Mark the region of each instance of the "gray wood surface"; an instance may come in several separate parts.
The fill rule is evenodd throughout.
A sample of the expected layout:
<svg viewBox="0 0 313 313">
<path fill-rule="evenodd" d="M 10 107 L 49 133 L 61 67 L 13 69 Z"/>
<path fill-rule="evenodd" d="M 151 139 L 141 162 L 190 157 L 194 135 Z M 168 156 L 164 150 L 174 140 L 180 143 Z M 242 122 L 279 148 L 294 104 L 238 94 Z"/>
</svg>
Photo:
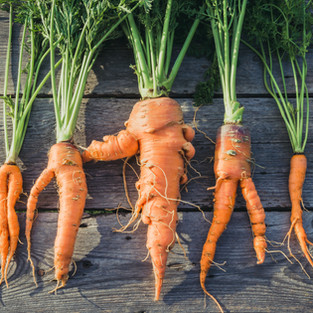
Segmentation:
<svg viewBox="0 0 313 313">
<path fill-rule="evenodd" d="M 184 258 L 182 249 L 177 244 L 169 255 L 164 286 L 162 292 L 162 299 L 158 302 L 153 301 L 154 285 L 151 260 L 144 261 L 147 252 L 145 247 L 146 227 L 143 223 L 135 233 L 120 233 L 112 232 L 112 227 L 118 227 L 115 214 L 93 216 L 85 215 L 79 231 L 74 256 L 77 266 L 77 273 L 70 278 L 65 288 L 59 291 L 57 295 L 47 293 L 54 288 L 53 272 L 47 272 L 53 264 L 53 240 L 56 228 L 56 213 L 40 213 L 34 225 L 32 236 L 32 256 L 37 268 L 38 289 L 33 283 L 30 267 L 26 262 L 27 256 L 24 236 L 20 237 L 25 245 L 19 245 L 16 255 L 16 259 L 9 278 L 10 289 L 2 287 L 0 297 L 0 312 L 7 312 L 165 312 L 218 312 L 214 303 L 204 296 L 198 283 L 199 263 L 202 247 L 209 225 L 203 218 L 200 212 L 185 212 L 178 214 L 180 218 L 177 230 L 188 258 Z M 213 265 L 207 278 L 207 288 L 220 302 L 225 312 L 251 313 L 256 312 L 269 312 L 273 313 L 290 312 L 312 312 L 312 281 L 305 276 L 297 263 L 290 264 L 281 253 L 268 254 L 263 265 L 257 265 L 252 245 L 252 237 L 249 223 L 246 213 L 235 212 L 229 225 L 218 246 L 215 260 L 219 263 L 227 262 L 222 266 L 225 272 Z M 267 239 L 273 241 L 282 241 L 288 229 L 288 213 L 269 212 L 266 219 L 268 228 Z M 299 253 L 295 240 L 291 240 L 293 251 L 312 277 L 313 271 Z M 313 213 L 305 213 L 305 224 L 309 237 L 313 237 L 312 223 Z M 269 245 L 269 250 L 281 250 L 287 252 L 286 247 L 277 247 Z M 120 216 L 122 223 L 126 222 L 130 215 Z M 25 218 L 24 214 L 20 214 L 20 221 L 23 228 Z M 211 219 L 211 214 L 206 215 Z"/>
<path fill-rule="evenodd" d="M 89 194 L 86 204 L 86 210 L 78 235 L 74 257 L 77 264 L 77 272 L 57 295 L 47 293 L 54 288 L 53 271 L 47 272 L 53 264 L 53 246 L 56 230 L 58 199 L 54 182 L 40 196 L 38 204 L 39 214 L 32 231 L 32 255 L 36 266 L 38 289 L 33 283 L 30 266 L 27 262 L 26 240 L 24 235 L 25 215 L 25 203 L 31 186 L 45 166 L 49 147 L 55 142 L 53 108 L 49 83 L 34 105 L 19 163 L 23 169 L 24 193 L 18 206 L 23 246 L 19 244 L 9 276 L 9 290 L 4 285 L 0 287 L 0 312 L 129 312 L 133 313 L 156 312 L 219 312 L 213 302 L 204 296 L 199 284 L 199 261 L 209 225 L 197 208 L 184 202 L 179 205 L 180 219 L 177 230 L 187 255 L 186 259 L 178 243 L 169 255 L 161 301 L 153 302 L 154 281 L 150 259 L 144 262 L 147 252 L 145 245 L 146 237 L 146 226 L 141 224 L 135 233 L 118 233 L 111 230 L 118 225 L 114 209 L 119 205 L 129 208 L 123 188 L 122 169 L 123 161 L 90 163 L 85 165 Z M 312 312 L 313 298 L 313 284 L 294 260 L 291 265 L 281 253 L 268 253 L 264 265 L 257 265 L 252 245 L 252 237 L 243 199 L 239 192 L 235 211 L 227 229 L 219 241 L 215 261 L 224 264 L 225 273 L 213 265 L 207 278 L 207 288 L 218 300 L 226 312 L 238 313 L 289 312 Z M 247 49 L 242 46 L 237 79 L 239 101 L 245 106 L 244 121 L 250 128 L 252 136 L 252 149 L 255 160 L 254 180 L 267 214 L 267 239 L 272 242 L 281 242 L 289 228 L 290 207 L 287 185 L 291 149 L 285 128 L 275 104 L 265 91 L 262 82 L 262 71 L 260 61 Z M 129 66 L 132 61 L 131 52 L 117 44 L 101 52 L 89 78 L 75 136 L 75 143 L 84 148 L 94 139 L 100 140 L 103 135 L 116 133 L 121 129 L 138 97 L 136 78 Z M 191 181 L 182 191 L 182 199 L 200 207 L 209 220 L 212 216 L 212 192 L 205 190 L 214 184 L 212 161 L 215 146 L 198 131 L 193 142 L 197 152 L 188 170 Z M 208 60 L 186 57 L 173 89 L 173 95 L 182 105 L 186 122 L 192 124 L 195 110 L 192 104 L 192 96 L 197 81 L 201 80 L 208 64 Z M 223 117 L 221 93 L 219 91 L 212 105 L 200 108 L 196 118 L 197 126 L 214 140 L 217 128 L 221 125 Z M 311 191 L 313 166 L 313 142 L 311 134 L 307 145 L 308 171 L 303 193 L 304 204 L 309 211 L 313 208 L 313 195 Z M 7 15 L 0 12 L 0 95 L 3 84 L 4 59 L 7 36 Z M 18 28 L 14 33 L 13 55 L 10 76 L 9 92 L 14 95 L 19 32 Z M 313 270 L 301 255 L 295 238 L 291 242 L 292 250 L 303 265 L 308 274 L 313 278 Z M 127 181 L 132 203 L 136 202 L 135 176 L 128 166 L 127 171 Z M 304 223 L 309 239 L 313 240 L 313 212 L 304 212 Z M 287 246 L 269 244 L 269 250 L 281 250 L 288 254 Z M 309 71 L 309 92 L 313 91 L 313 72 Z M 4 162 L 3 139 L 0 140 L 0 162 Z M 130 215 L 121 211 L 119 217 L 125 224 Z M 312 68 L 313 54 L 309 53 L 308 68 Z M 292 80 L 287 69 L 286 76 L 287 85 L 291 85 Z M 0 133 L 2 139 L 3 125 L 0 118 Z M 133 158 L 129 163 L 136 168 L 136 163 Z"/>
</svg>

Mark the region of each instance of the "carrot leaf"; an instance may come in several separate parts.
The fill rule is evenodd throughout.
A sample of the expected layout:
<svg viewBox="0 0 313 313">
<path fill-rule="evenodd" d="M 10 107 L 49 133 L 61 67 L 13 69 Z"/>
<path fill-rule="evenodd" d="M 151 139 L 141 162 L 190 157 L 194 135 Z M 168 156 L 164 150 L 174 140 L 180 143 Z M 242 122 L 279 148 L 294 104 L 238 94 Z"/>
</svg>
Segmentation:
<svg viewBox="0 0 313 313">
<path fill-rule="evenodd" d="M 121 25 L 127 37 L 133 50 L 135 65 L 131 66 L 138 78 L 138 87 L 142 99 L 157 97 L 168 94 L 171 90 L 175 79 L 187 50 L 190 45 L 201 18 L 201 7 L 198 1 L 184 0 L 185 1 L 171 0 L 164 1 L 160 0 L 150 1 L 149 6 L 144 8 L 140 8 L 133 13 L 128 15 L 127 20 Z M 176 58 L 172 64 L 172 59 L 174 43 L 174 36 L 178 26 L 178 19 L 182 14 L 186 14 L 185 20 L 189 14 L 192 18 L 193 22 L 184 38 L 184 41 Z"/>
<path fill-rule="evenodd" d="M 308 136 L 309 112 L 309 96 L 306 80 L 308 67 L 306 57 L 307 51 L 309 46 L 312 42 L 312 27 L 313 23 L 312 10 L 312 1 L 300 0 L 288 1 L 290 0 L 268 1 L 252 1 L 249 11 L 247 22 L 247 39 L 243 42 L 252 49 L 260 58 L 264 67 L 264 73 L 263 77 L 265 87 L 276 103 L 286 126 L 292 148 L 295 153 L 303 153 L 305 148 Z M 295 94 L 295 100 L 290 97 L 290 87 Z M 287 70 L 292 79 L 287 82 Z"/>
</svg>

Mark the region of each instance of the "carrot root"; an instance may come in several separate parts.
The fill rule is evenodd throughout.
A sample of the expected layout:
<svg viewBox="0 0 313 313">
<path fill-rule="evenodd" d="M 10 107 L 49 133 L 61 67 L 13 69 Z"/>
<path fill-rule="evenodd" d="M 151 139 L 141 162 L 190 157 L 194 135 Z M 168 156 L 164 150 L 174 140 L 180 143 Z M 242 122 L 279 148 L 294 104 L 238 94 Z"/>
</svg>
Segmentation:
<svg viewBox="0 0 313 313">
<path fill-rule="evenodd" d="M 289 186 L 289 191 L 291 203 L 291 226 L 288 234 L 289 238 L 293 229 L 296 236 L 302 251 L 307 260 L 313 268 L 313 262 L 312 257 L 309 252 L 307 245 L 311 245 L 311 242 L 307 238 L 306 232 L 303 227 L 301 202 L 302 204 L 302 191 L 306 173 L 307 165 L 307 160 L 304 154 L 295 154 L 291 159 L 290 163 Z M 291 252 L 290 246 L 288 247 L 290 252 Z"/>
<path fill-rule="evenodd" d="M 130 115 L 129 120 L 125 123 L 126 129 L 121 131 L 117 136 L 105 136 L 103 142 L 93 141 L 83 154 L 84 161 L 97 160 L 109 161 L 125 157 L 131 157 L 139 151 L 140 155 L 141 174 L 136 186 L 138 193 L 138 197 L 133 214 L 128 224 L 122 227 L 122 231 L 135 221 L 140 212 L 142 222 L 148 225 L 147 238 L 147 246 L 152 261 L 155 278 L 155 300 L 159 299 L 165 273 L 168 251 L 174 246 L 177 219 L 177 208 L 180 198 L 179 185 L 186 180 L 185 161 L 191 159 L 195 153 L 194 148 L 190 142 L 194 136 L 194 132 L 192 128 L 184 123 L 181 109 L 178 103 L 172 99 L 165 97 L 145 100 L 136 103 Z"/>
<path fill-rule="evenodd" d="M 204 243 L 200 264 L 201 269 L 200 276 L 200 284 L 204 292 L 214 300 L 221 312 L 223 312 L 221 306 L 212 295 L 208 293 L 205 287 L 205 280 L 208 272 L 214 259 L 216 249 L 217 241 L 224 231 L 230 219 L 234 207 L 237 187 L 239 183 L 242 189 L 242 193 L 246 201 L 246 204 L 250 219 L 254 236 L 254 247 L 259 265 L 264 262 L 266 246 L 265 235 L 265 213 L 251 178 L 250 159 L 251 161 L 250 142 L 250 135 L 248 129 L 240 125 L 234 124 L 225 124 L 218 129 L 215 153 L 214 169 L 216 180 L 216 185 L 209 189 L 215 189 L 213 218 L 205 244 Z"/>
<path fill-rule="evenodd" d="M 19 167 L 14 164 L 3 164 L 0 169 L 0 242 L 1 264 L 1 274 L 0 285 L 4 279 L 8 288 L 7 276 L 8 268 L 16 250 L 19 239 L 19 224 L 17 215 L 15 211 L 15 205 L 22 191 L 22 186 L 23 182 L 21 173 Z"/>
<path fill-rule="evenodd" d="M 58 289 L 64 287 L 68 279 L 68 273 L 72 258 L 76 236 L 78 231 L 85 204 L 87 192 L 86 178 L 82 166 L 82 159 L 80 153 L 74 145 L 66 142 L 62 142 L 56 144 L 51 147 L 49 154 L 48 166 L 42 173 L 35 183 L 31 190 L 27 205 L 26 231 L 26 235 L 28 246 L 28 257 L 32 265 L 34 274 L 34 266 L 30 256 L 31 242 L 30 238 L 38 197 L 41 191 L 49 184 L 54 176 L 57 180 L 60 203 L 57 233 L 54 246 L 55 252 L 54 262 L 55 272 L 55 278 L 58 282 L 57 286 L 53 291 Z"/>
</svg>

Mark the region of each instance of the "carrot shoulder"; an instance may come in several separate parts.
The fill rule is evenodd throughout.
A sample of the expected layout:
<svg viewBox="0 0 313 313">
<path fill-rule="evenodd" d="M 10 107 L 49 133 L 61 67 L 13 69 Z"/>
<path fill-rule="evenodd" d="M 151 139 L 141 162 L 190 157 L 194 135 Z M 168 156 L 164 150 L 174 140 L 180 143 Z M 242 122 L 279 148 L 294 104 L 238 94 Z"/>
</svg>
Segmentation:
<svg viewBox="0 0 313 313">
<path fill-rule="evenodd" d="M 148 225 L 147 238 L 147 245 L 152 261 L 155 277 L 155 300 L 159 299 L 161 289 L 164 277 L 168 252 L 174 246 L 177 219 L 177 206 L 180 199 L 179 184 L 186 180 L 185 161 L 193 157 L 195 151 L 190 142 L 194 135 L 194 131 L 184 123 L 181 109 L 178 103 L 172 99 L 165 97 L 141 101 L 135 104 L 129 119 L 125 124 L 127 129 L 122 131 L 115 137 L 111 136 L 104 137 L 104 142 L 93 142 L 83 154 L 83 160 L 88 161 L 92 158 L 96 160 L 110 160 L 133 155 L 139 151 L 141 168 L 140 178 L 136 185 L 138 192 L 138 199 L 135 207 L 135 211 L 128 225 L 136 219 L 140 212 L 142 221 Z M 129 144 L 120 144 L 121 138 L 126 136 L 125 141 Z"/>
<path fill-rule="evenodd" d="M 213 297 L 205 290 L 205 281 L 207 273 L 213 261 L 215 253 L 217 241 L 225 229 L 230 219 L 234 207 L 237 187 L 239 182 L 245 199 L 254 237 L 254 248 L 257 256 L 258 264 L 263 263 L 265 256 L 265 250 L 267 245 L 265 239 L 265 213 L 251 178 L 251 174 L 250 163 L 251 159 L 250 144 L 250 135 L 248 129 L 241 125 L 235 124 L 225 124 L 219 128 L 216 143 L 214 169 L 216 180 L 213 219 L 208 234 L 207 239 L 203 247 L 202 255 L 200 263 L 201 270 L 200 277 L 200 283 L 204 291 L 211 297 Z"/>
<path fill-rule="evenodd" d="M 60 202 L 59 209 L 58 228 L 54 246 L 55 254 L 54 262 L 55 272 L 55 278 L 58 283 L 57 288 L 63 287 L 67 283 L 69 269 L 72 259 L 77 232 L 79 227 L 85 204 L 87 192 L 86 178 L 82 166 L 82 161 L 81 154 L 74 145 L 66 142 L 62 142 L 56 144 L 51 147 L 49 154 L 48 166 L 42 173 L 35 183 L 31 190 L 27 205 L 26 231 L 26 235 L 28 246 L 28 257 L 31 262 L 30 252 L 31 244 L 30 235 L 34 219 L 34 215 L 39 194 L 49 183 L 53 177 L 56 177 Z"/>
</svg>

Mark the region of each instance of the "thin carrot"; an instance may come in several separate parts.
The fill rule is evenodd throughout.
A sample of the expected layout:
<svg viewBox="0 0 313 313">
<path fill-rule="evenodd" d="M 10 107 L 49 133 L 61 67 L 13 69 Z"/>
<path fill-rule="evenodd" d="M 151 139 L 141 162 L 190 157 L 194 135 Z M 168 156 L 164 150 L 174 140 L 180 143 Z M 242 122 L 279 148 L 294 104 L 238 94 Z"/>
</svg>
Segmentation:
<svg viewBox="0 0 313 313">
<path fill-rule="evenodd" d="M 40 192 L 49 184 L 53 177 L 56 177 L 58 188 L 60 205 L 59 208 L 59 217 L 58 228 L 55 243 L 55 256 L 54 260 L 55 274 L 55 278 L 57 281 L 57 288 L 64 287 L 68 279 L 69 266 L 71 265 L 75 241 L 80 222 L 84 209 L 87 192 L 87 188 L 85 176 L 82 166 L 82 161 L 80 153 L 75 146 L 69 143 L 57 143 L 51 147 L 49 154 L 49 158 L 47 167 L 35 183 L 30 192 L 27 205 L 26 228 L 26 236 L 28 244 L 28 258 L 31 259 L 30 252 L 31 246 L 30 235 L 34 219 L 34 214 L 36 209 L 36 205 Z"/>
<path fill-rule="evenodd" d="M 155 277 L 155 300 L 159 299 L 161 289 L 164 277 L 168 253 L 174 245 L 177 219 L 177 206 L 180 199 L 179 183 L 185 181 L 186 175 L 184 158 L 191 159 L 196 151 L 190 142 L 194 136 L 194 130 L 184 123 L 181 108 L 175 100 L 165 97 L 136 102 L 129 119 L 125 124 L 127 129 L 122 131 L 116 136 L 104 136 L 104 142 L 93 141 L 83 154 L 83 161 L 98 160 L 107 161 L 134 155 L 139 151 L 140 155 L 141 172 L 140 178 L 136 185 L 138 192 L 138 199 L 131 219 L 127 226 L 135 220 L 141 211 L 141 220 L 148 225 L 147 238 L 147 245 L 152 261 Z"/>
<path fill-rule="evenodd" d="M 289 186 L 289 192 L 291 203 L 291 225 L 286 237 L 288 241 L 288 249 L 291 255 L 300 263 L 290 249 L 290 236 L 294 230 L 302 251 L 309 263 L 313 266 L 313 259 L 306 245 L 313 245 L 308 239 L 303 226 L 301 205 L 302 201 L 302 191 L 306 173 L 307 163 L 305 152 L 309 131 L 309 121 L 310 103 L 307 82 L 308 66 L 306 54 L 311 43 L 313 33 L 311 17 L 312 3 L 300 0 L 290 2 L 282 1 L 261 1 L 255 3 L 250 9 L 247 29 L 251 42 L 243 42 L 255 52 L 263 63 L 264 71 L 263 79 L 265 87 L 276 103 L 287 130 L 293 154 L 290 163 Z M 293 86 L 291 87 L 295 92 L 293 99 L 289 99 L 289 93 L 290 88 L 285 79 L 288 65 L 288 72 L 291 68 Z M 279 72 L 274 71 L 273 60 L 278 63 Z M 268 27 L 260 29 L 260 25 L 270 25 Z M 297 31 L 301 28 L 301 32 Z"/>
<path fill-rule="evenodd" d="M 309 263 L 313 266 L 313 262 L 312 257 L 308 249 L 307 244 L 313 245 L 307 238 L 306 232 L 303 227 L 302 214 L 301 204 L 302 202 L 302 191 L 306 173 L 307 165 L 307 160 L 304 154 L 295 154 L 291 159 L 290 163 L 289 186 L 289 193 L 292 207 L 291 208 L 291 218 L 290 216 L 291 226 L 289 232 L 288 231 L 289 237 L 293 229 L 295 233 L 300 245 L 301 249 Z"/>
<path fill-rule="evenodd" d="M 208 294 L 205 287 L 205 281 L 207 273 L 213 261 L 215 253 L 217 241 L 225 229 L 230 219 L 234 207 L 237 187 L 240 184 L 246 203 L 254 236 L 254 247 L 259 265 L 264 262 L 266 245 L 265 236 L 266 227 L 264 222 L 265 218 L 265 213 L 251 178 L 251 173 L 250 164 L 251 160 L 250 143 L 250 135 L 248 129 L 242 125 L 234 124 L 225 124 L 219 128 L 216 143 L 214 170 L 216 178 L 213 219 L 208 234 L 207 239 L 203 247 L 202 255 L 200 263 L 201 268 L 200 279 L 200 283 L 204 291 Z"/>
</svg>

